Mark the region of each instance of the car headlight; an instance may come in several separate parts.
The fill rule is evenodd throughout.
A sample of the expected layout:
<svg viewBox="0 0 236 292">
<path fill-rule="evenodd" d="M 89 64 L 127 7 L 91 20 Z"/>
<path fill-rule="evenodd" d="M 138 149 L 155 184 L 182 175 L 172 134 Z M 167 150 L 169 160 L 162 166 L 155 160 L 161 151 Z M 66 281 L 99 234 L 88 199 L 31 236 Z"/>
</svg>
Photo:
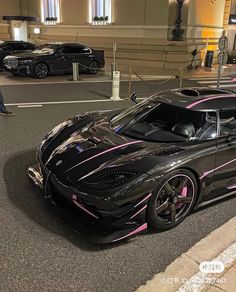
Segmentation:
<svg viewBox="0 0 236 292">
<path fill-rule="evenodd" d="M 20 61 L 19 62 L 20 65 L 25 65 L 29 64 L 34 60 L 22 60 Z"/>
<path fill-rule="evenodd" d="M 137 175 L 137 172 L 132 170 L 126 170 L 115 169 L 111 170 L 103 171 L 103 172 L 96 175 L 91 178 L 88 178 L 83 181 L 89 188 L 92 188 L 98 190 L 104 190 L 110 188 L 115 188 L 125 184 L 131 180 L 131 179 Z"/>
</svg>

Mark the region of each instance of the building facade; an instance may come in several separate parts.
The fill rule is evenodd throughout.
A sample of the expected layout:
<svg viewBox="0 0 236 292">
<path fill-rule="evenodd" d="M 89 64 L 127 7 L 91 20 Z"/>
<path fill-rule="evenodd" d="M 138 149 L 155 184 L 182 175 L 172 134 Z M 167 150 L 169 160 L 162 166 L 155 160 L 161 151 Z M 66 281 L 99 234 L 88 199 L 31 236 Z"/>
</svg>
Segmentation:
<svg viewBox="0 0 236 292">
<path fill-rule="evenodd" d="M 205 48 L 217 51 L 217 42 L 223 31 L 228 29 L 229 16 L 235 1 L 226 0 L 120 0 L 12 0 L 0 0 L 1 9 L 0 14 L 0 39 L 8 39 L 17 37 L 13 34 L 20 34 L 20 28 L 26 25 L 22 22 L 14 20 L 3 20 L 3 16 L 36 16 L 37 21 L 27 23 L 27 35 L 28 39 L 38 44 L 55 41 L 72 42 L 78 41 L 104 50 L 108 61 L 112 61 L 112 52 L 113 44 L 117 42 L 117 56 L 120 66 L 126 68 L 140 66 L 155 70 L 156 68 L 177 70 L 182 65 L 188 63 L 191 58 L 191 53 L 194 49 L 198 49 L 197 62 L 201 62 Z"/>
</svg>

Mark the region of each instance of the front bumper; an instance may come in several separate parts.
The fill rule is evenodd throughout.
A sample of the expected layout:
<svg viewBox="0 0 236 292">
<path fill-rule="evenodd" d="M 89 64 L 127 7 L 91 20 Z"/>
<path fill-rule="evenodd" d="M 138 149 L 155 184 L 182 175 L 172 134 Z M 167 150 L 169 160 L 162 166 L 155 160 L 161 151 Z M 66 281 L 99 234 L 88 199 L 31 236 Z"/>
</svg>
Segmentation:
<svg viewBox="0 0 236 292">
<path fill-rule="evenodd" d="M 4 67 L 7 72 L 18 74 L 25 74 L 30 75 L 31 73 L 30 65 L 19 65 L 16 67 L 11 67 L 7 65 L 4 66 Z"/>
<path fill-rule="evenodd" d="M 30 178 L 34 183 L 38 187 L 43 191 L 44 197 L 60 209 L 63 216 L 69 224 L 76 228 L 80 232 L 90 241 L 98 243 L 107 243 L 119 241 L 128 238 L 147 229 L 146 214 L 147 203 L 151 194 L 147 193 L 140 197 L 139 201 L 132 202 L 115 210 L 98 209 L 97 207 L 89 202 L 85 201 L 78 191 L 64 185 L 42 164 L 35 167 L 29 167 L 28 172 Z M 69 216 L 64 217 L 67 214 L 71 215 Z M 73 218 L 70 217 L 73 214 Z"/>
</svg>

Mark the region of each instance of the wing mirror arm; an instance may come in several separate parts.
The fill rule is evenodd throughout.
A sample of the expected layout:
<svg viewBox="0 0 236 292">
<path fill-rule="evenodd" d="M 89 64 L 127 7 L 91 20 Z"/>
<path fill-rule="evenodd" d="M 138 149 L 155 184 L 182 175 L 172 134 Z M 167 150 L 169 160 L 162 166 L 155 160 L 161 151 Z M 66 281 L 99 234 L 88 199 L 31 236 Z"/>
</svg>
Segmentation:
<svg viewBox="0 0 236 292">
<path fill-rule="evenodd" d="M 229 134 L 226 138 L 226 142 L 230 144 L 232 141 L 232 136 L 230 135 Z"/>
<path fill-rule="evenodd" d="M 138 93 L 134 92 L 130 95 L 130 100 L 135 103 L 138 104 L 137 99 L 137 94 Z"/>
</svg>

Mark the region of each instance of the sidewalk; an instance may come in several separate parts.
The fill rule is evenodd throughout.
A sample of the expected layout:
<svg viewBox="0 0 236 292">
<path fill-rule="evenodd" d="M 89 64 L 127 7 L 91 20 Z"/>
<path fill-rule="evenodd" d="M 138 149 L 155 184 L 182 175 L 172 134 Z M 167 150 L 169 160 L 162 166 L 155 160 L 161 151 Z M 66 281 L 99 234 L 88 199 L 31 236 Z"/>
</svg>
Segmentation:
<svg viewBox="0 0 236 292">
<path fill-rule="evenodd" d="M 72 75 L 69 74 L 65 75 L 61 75 L 49 76 L 44 79 L 37 79 L 32 77 L 26 76 L 14 76 L 7 72 L 0 72 L 0 84 L 3 86 L 16 85 L 39 84 L 54 84 L 67 83 L 65 84 L 74 83 L 88 83 L 92 82 L 96 83 L 103 82 L 112 82 L 111 75 L 111 68 L 106 67 L 100 71 L 95 75 L 89 74 L 80 74 L 78 81 L 72 81 Z M 140 66 L 140 70 L 138 67 L 134 72 L 132 69 L 132 81 L 149 80 L 161 80 L 165 81 L 173 79 L 179 78 L 181 74 L 181 70 L 167 70 L 157 69 L 154 71 L 144 72 Z M 216 65 L 211 68 L 199 68 L 198 70 L 184 71 L 183 74 L 183 78 L 187 79 L 198 78 L 217 78 L 218 70 L 218 66 Z M 226 65 L 222 73 L 222 77 L 224 76 L 228 76 L 232 77 L 236 76 L 236 65 Z M 121 81 L 129 81 L 129 68 L 126 68 L 126 70 L 121 70 Z"/>
<path fill-rule="evenodd" d="M 213 68 L 200 68 L 197 70 L 188 71 L 184 71 L 184 73 L 183 77 L 185 78 L 189 78 L 206 77 L 206 78 L 213 77 L 217 77 L 218 73 L 218 65 L 215 65 L 211 67 Z M 236 65 L 235 65 L 228 64 L 223 67 L 223 71 L 221 76 L 230 76 L 232 77 L 236 76 Z"/>
<path fill-rule="evenodd" d="M 183 254 L 170 265 L 166 269 L 163 273 L 159 273 L 151 280 L 137 290 L 137 292 L 196 292 L 203 291 L 216 292 L 220 291 L 231 292 L 236 292 L 236 217 L 235 217 L 196 244 L 190 250 Z"/>
</svg>

